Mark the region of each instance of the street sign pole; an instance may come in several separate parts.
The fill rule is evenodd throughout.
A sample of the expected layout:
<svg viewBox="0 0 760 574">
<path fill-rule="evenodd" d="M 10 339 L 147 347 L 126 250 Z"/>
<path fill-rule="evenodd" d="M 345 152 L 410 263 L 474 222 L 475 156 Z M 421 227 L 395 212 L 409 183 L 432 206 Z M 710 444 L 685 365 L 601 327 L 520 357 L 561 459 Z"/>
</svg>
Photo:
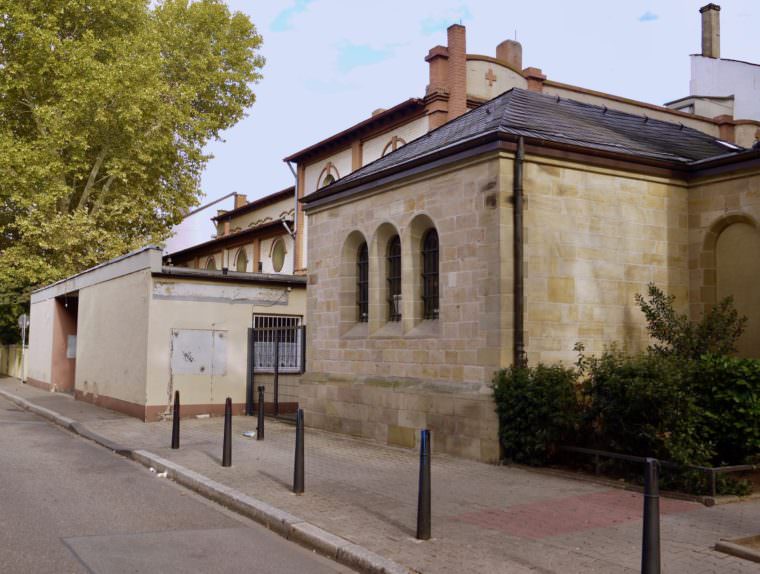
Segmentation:
<svg viewBox="0 0 760 574">
<path fill-rule="evenodd" d="M 21 380 L 22 384 L 26 384 L 25 377 L 25 360 L 26 338 L 26 334 L 29 322 L 29 318 L 27 314 L 22 314 L 19 318 L 18 322 L 21 330 L 22 357 L 21 364 Z"/>
</svg>

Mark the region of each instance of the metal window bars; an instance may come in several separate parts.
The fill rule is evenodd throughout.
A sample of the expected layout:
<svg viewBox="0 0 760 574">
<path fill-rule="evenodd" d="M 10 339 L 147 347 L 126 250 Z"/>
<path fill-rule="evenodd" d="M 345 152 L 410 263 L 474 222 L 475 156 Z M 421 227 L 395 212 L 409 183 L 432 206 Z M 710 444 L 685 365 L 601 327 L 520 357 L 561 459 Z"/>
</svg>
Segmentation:
<svg viewBox="0 0 760 574">
<path fill-rule="evenodd" d="M 368 322 L 368 293 L 369 279 L 368 250 L 366 242 L 363 242 L 358 251 L 357 260 L 357 296 L 358 322 Z"/>
<path fill-rule="evenodd" d="M 394 322 L 401 321 L 401 247 L 399 235 L 394 235 L 388 243 L 387 258 L 388 320 Z"/>
<path fill-rule="evenodd" d="M 255 315 L 253 323 L 252 344 L 251 354 L 253 358 L 253 368 L 256 373 L 272 373 L 276 371 L 283 373 L 303 373 L 305 368 L 305 326 L 301 325 L 301 317 L 295 316 Z"/>
<path fill-rule="evenodd" d="M 439 248 L 438 235 L 436 229 L 431 229 L 424 236 L 422 243 L 422 287 L 423 319 L 438 319 L 439 315 Z"/>
</svg>

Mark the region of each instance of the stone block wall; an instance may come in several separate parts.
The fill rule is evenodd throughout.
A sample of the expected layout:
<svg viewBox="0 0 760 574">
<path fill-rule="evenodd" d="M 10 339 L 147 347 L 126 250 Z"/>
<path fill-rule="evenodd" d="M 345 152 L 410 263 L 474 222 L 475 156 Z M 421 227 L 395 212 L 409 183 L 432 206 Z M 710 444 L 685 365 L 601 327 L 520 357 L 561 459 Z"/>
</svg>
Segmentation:
<svg viewBox="0 0 760 574">
<path fill-rule="evenodd" d="M 410 447 L 415 429 L 431 427 L 438 449 L 470 458 L 496 460 L 498 453 L 496 422 L 489 382 L 501 363 L 502 333 L 502 311 L 501 211 L 500 160 L 493 155 L 384 189 L 370 196 L 309 213 L 309 287 L 307 291 L 307 373 L 299 387 L 300 401 L 310 425 Z M 420 256 L 418 242 L 428 227 L 435 226 L 439 236 L 440 319 L 424 320 L 421 316 Z M 385 287 L 385 245 L 394 233 L 399 233 L 402 245 L 402 321 L 388 323 Z M 370 255 L 369 322 L 359 323 L 356 305 L 355 253 L 362 240 L 367 242 Z M 441 404 L 439 413 L 425 406 Z"/>
<path fill-rule="evenodd" d="M 688 251 L 689 247 L 687 189 L 683 182 L 619 172 L 529 156 L 526 160 L 524 182 L 525 206 L 525 239 L 526 349 L 530 363 L 573 363 L 577 357 L 572 348 L 576 342 L 583 342 L 588 352 L 598 353 L 606 345 L 616 341 L 632 351 L 644 348 L 648 341 L 644 318 L 634 300 L 636 293 L 646 293 L 647 283 L 652 282 L 677 297 L 677 301 L 685 310 L 688 299 Z"/>
</svg>

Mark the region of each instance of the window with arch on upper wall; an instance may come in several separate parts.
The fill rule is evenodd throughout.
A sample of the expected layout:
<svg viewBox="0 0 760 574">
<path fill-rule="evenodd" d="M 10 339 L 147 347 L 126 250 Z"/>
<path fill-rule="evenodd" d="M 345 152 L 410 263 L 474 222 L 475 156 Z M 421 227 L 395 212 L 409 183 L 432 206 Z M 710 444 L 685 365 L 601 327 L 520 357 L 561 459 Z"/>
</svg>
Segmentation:
<svg viewBox="0 0 760 574">
<path fill-rule="evenodd" d="M 327 186 L 333 183 L 338 180 L 340 176 L 336 168 L 332 162 L 328 162 L 322 170 L 319 176 L 318 180 L 318 184 L 317 188 L 322 188 Z"/>
<path fill-rule="evenodd" d="M 423 319 L 439 319 L 439 243 L 437 231 L 434 228 L 427 231 L 422 238 L 421 250 L 422 264 L 422 287 Z"/>
<path fill-rule="evenodd" d="M 384 156 L 393 151 L 401 147 L 406 144 L 405 140 L 399 137 L 394 135 L 386 145 L 383 149 L 381 156 Z"/>
<path fill-rule="evenodd" d="M 359 322 L 368 322 L 369 281 L 369 268 L 368 247 L 366 242 L 362 242 L 357 253 L 357 311 Z"/>
<path fill-rule="evenodd" d="M 235 267 L 236 271 L 241 272 L 246 272 L 247 270 L 248 259 L 246 253 L 245 248 L 240 248 L 237 255 Z"/>
<path fill-rule="evenodd" d="M 286 251 L 285 242 L 281 239 L 276 239 L 272 245 L 271 252 L 271 256 L 272 264 L 274 271 L 278 273 L 282 271 L 285 261 Z"/>
<path fill-rule="evenodd" d="M 213 256 L 207 259 L 205 268 L 208 270 L 217 270 L 217 267 L 215 259 Z"/>
<path fill-rule="evenodd" d="M 388 314 L 388 321 L 397 322 L 401 320 L 402 301 L 401 300 L 401 244 L 399 236 L 397 234 L 390 238 L 387 245 L 386 264 L 386 270 Z"/>
</svg>

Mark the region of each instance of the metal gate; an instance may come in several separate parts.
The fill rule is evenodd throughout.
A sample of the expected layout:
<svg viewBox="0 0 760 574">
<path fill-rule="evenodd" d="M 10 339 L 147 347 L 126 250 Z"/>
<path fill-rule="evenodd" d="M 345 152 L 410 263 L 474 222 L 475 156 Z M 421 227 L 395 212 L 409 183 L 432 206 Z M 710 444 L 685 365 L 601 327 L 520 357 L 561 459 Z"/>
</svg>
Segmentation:
<svg viewBox="0 0 760 574">
<path fill-rule="evenodd" d="M 279 416 L 279 374 L 302 374 L 305 370 L 305 325 L 301 325 L 302 317 L 281 315 L 253 315 L 252 327 L 248 333 L 248 356 L 246 406 L 246 414 L 254 415 L 254 394 L 257 374 L 273 374 L 273 406 L 275 416 Z"/>
</svg>

